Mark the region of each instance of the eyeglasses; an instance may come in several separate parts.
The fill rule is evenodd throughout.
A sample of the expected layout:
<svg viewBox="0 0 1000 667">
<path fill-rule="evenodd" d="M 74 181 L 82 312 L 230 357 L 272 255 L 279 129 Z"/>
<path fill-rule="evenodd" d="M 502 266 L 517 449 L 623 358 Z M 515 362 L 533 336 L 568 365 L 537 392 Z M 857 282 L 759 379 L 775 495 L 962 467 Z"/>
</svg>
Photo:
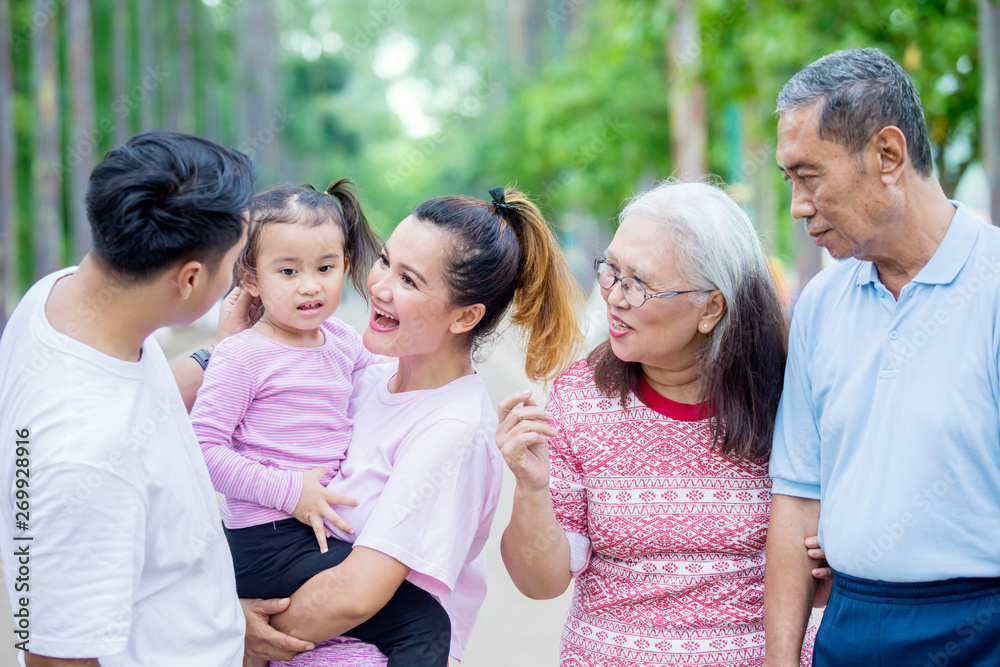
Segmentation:
<svg viewBox="0 0 1000 667">
<path fill-rule="evenodd" d="M 620 282 L 625 300 L 634 308 L 639 308 L 650 298 L 670 297 L 688 293 L 711 291 L 707 290 L 668 291 L 653 293 L 647 292 L 644 286 L 636 278 L 629 276 L 620 276 L 616 270 L 603 258 L 597 258 L 594 265 L 598 282 L 601 287 L 608 290 L 612 289 L 616 283 Z"/>
</svg>

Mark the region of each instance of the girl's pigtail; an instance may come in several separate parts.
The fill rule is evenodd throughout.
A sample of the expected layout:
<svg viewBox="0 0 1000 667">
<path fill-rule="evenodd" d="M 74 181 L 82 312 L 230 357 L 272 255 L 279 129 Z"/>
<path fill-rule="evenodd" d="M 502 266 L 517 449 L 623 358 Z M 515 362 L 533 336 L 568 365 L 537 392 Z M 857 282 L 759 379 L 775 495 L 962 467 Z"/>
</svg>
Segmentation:
<svg viewBox="0 0 1000 667">
<path fill-rule="evenodd" d="M 331 183 L 325 192 L 339 202 L 343 213 L 345 229 L 345 252 L 349 261 L 348 273 L 356 291 L 367 301 L 366 281 L 369 270 L 374 262 L 382 243 L 372 229 L 362 209 L 352 180 L 344 178 Z"/>
</svg>

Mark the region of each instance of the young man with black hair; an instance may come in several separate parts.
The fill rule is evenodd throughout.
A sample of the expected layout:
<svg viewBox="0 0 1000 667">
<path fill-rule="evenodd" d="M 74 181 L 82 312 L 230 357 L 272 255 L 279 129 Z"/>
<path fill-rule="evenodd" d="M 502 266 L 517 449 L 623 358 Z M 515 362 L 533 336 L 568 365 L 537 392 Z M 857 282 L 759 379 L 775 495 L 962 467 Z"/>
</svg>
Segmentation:
<svg viewBox="0 0 1000 667">
<path fill-rule="evenodd" d="M 253 195 L 254 165 L 246 155 L 185 134 L 154 132 L 139 135 L 109 153 L 92 173 L 85 201 L 94 244 L 79 266 L 60 270 L 38 281 L 18 304 L 0 340 L 0 452 L 0 558 L 15 615 L 15 630 L 24 665 L 241 665 L 244 653 L 244 618 L 236 594 L 231 558 L 220 525 L 216 498 L 180 393 L 164 356 L 151 334 L 160 327 L 189 325 L 229 290 L 232 268 L 245 240 L 247 211 Z"/>
</svg>

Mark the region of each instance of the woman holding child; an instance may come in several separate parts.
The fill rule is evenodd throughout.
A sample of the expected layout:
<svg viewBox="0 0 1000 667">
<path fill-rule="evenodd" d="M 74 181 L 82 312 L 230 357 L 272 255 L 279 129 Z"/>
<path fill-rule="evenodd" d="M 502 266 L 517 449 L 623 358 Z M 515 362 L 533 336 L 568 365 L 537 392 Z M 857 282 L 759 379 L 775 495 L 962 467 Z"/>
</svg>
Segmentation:
<svg viewBox="0 0 1000 667">
<path fill-rule="evenodd" d="M 356 506 L 340 505 L 338 515 L 357 532 L 351 536 L 330 523 L 329 552 L 322 553 L 305 515 L 297 517 L 292 496 L 314 479 L 300 469 L 277 486 L 287 493 L 257 495 L 256 502 L 274 498 L 292 518 L 262 524 L 263 533 L 289 530 L 298 550 L 287 559 L 310 561 L 316 572 L 293 593 L 287 610 L 270 618 L 274 628 L 313 643 L 331 639 L 376 620 L 381 627 L 400 628 L 391 600 L 410 585 L 434 596 L 450 618 L 450 633 L 426 637 L 422 664 L 444 664 L 444 655 L 460 658 L 485 595 L 485 544 L 499 495 L 502 461 L 494 443 L 496 416 L 482 380 L 473 370 L 472 353 L 495 329 L 512 303 L 512 322 L 527 329 L 529 378 L 551 378 L 568 363 L 579 339 L 575 310 L 578 293 L 556 241 L 537 208 L 518 191 L 495 188 L 490 203 L 467 197 L 444 197 L 426 202 L 400 223 L 380 251 L 366 281 L 373 312 L 363 342 L 369 352 L 398 358 L 398 364 L 368 364 L 359 351 L 352 359 L 353 391 L 346 407 L 353 429 L 349 447 L 329 488 L 358 501 Z M 372 648 L 338 640 L 297 656 L 292 662 L 300 665 L 385 664 L 385 657 Z M 308 262 L 288 273 L 296 275 L 326 266 L 319 256 L 309 255 Z M 296 212 L 314 200 L 307 194 L 293 202 Z M 293 312 L 289 321 L 266 324 L 279 330 L 302 316 Z M 341 247 L 343 264 L 356 261 L 347 248 Z M 305 303 L 328 302 L 309 292 Z M 341 246 L 350 237 L 349 225 L 342 231 Z M 235 551 L 251 545 L 231 540 Z M 243 493 L 237 485 L 225 489 L 225 493 Z M 258 289 L 252 278 L 247 289 Z"/>
</svg>

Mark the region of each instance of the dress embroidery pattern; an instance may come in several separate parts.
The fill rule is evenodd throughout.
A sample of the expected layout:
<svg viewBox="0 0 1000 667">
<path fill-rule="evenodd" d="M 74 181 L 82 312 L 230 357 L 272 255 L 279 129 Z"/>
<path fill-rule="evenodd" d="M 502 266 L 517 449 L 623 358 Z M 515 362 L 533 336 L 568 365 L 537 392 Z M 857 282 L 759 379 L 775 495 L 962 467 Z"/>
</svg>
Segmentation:
<svg viewBox="0 0 1000 667">
<path fill-rule="evenodd" d="M 588 565 L 578 576 L 562 636 L 561 667 L 620 667 L 646 665 L 751 667 L 763 664 L 764 638 L 762 619 L 764 556 L 771 492 L 766 462 L 738 462 L 711 451 L 713 419 L 686 421 L 660 414 L 631 395 L 624 410 L 618 400 L 600 396 L 585 362 L 578 362 L 556 381 L 547 407 L 560 434 L 550 440 L 551 474 L 550 488 L 557 518 L 565 530 L 583 534 L 591 540 L 592 551 Z M 811 637 L 802 653 L 811 657 Z"/>
</svg>

